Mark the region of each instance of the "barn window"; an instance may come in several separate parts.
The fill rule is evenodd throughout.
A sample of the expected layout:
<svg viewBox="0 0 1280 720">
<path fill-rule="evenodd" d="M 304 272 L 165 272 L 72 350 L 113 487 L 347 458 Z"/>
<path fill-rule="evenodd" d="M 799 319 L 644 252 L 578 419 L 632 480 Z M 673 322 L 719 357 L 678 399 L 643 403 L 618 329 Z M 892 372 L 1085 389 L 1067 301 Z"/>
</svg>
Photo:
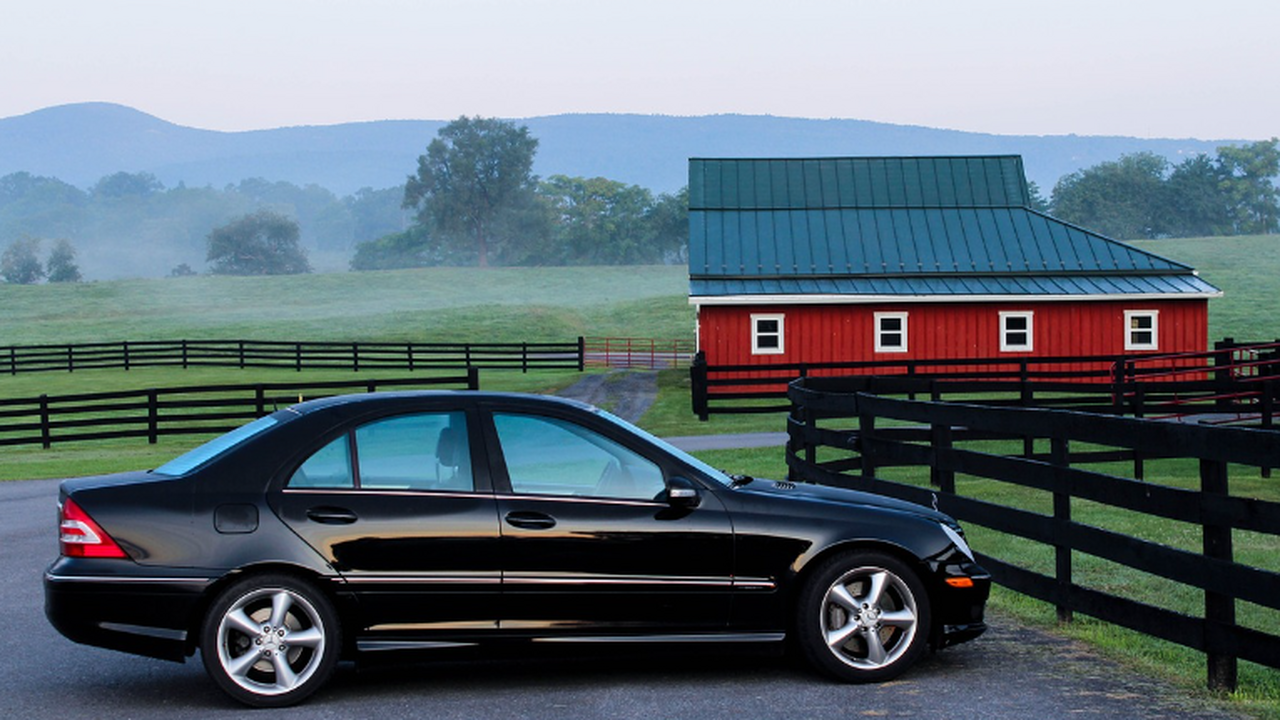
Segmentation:
<svg viewBox="0 0 1280 720">
<path fill-rule="evenodd" d="M 1028 311 L 999 312 L 1000 322 L 1000 351 L 1005 352 L 1028 352 L 1033 350 L 1033 313 Z"/>
<path fill-rule="evenodd" d="M 876 332 L 875 337 L 875 352 L 907 352 L 907 330 L 908 314 L 904 312 L 886 312 L 874 314 Z"/>
<path fill-rule="evenodd" d="M 752 354 L 781 354 L 785 352 L 784 315 L 780 314 L 751 314 L 752 338 Z"/>
<path fill-rule="evenodd" d="M 1158 350 L 1158 312 L 1153 310 L 1133 310 L 1124 312 L 1125 324 L 1125 350 Z"/>
</svg>

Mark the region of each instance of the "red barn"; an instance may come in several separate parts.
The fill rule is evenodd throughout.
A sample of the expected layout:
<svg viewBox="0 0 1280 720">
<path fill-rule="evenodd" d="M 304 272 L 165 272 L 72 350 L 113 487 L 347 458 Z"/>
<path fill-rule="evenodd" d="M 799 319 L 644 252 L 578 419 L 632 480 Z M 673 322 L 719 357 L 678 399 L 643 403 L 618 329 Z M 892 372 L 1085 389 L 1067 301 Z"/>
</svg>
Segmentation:
<svg viewBox="0 0 1280 720">
<path fill-rule="evenodd" d="M 1204 351 L 1207 347 L 1207 300 L 1222 294 L 1189 267 L 1033 211 L 1020 156 L 962 157 L 777 159 L 691 159 L 690 164 L 690 303 L 697 308 L 698 342 L 710 366 L 801 362 L 1102 355 Z"/>
</svg>

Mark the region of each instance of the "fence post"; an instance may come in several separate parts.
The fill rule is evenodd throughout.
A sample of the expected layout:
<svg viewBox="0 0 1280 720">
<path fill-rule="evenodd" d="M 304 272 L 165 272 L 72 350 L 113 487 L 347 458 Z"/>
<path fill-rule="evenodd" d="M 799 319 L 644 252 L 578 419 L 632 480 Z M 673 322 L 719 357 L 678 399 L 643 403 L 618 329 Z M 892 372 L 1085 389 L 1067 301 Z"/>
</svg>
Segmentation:
<svg viewBox="0 0 1280 720">
<path fill-rule="evenodd" d="M 578 336 L 577 341 L 578 366 L 577 368 L 578 372 L 584 372 L 585 368 L 585 336 Z"/>
<path fill-rule="evenodd" d="M 478 373 L 478 368 L 474 366 L 467 366 L 467 386 L 468 390 L 479 390 L 480 388 Z"/>
<path fill-rule="evenodd" d="M 1233 349 L 1236 345 L 1234 338 L 1228 337 L 1215 343 L 1212 361 L 1214 367 L 1213 378 L 1220 387 L 1215 389 L 1215 394 L 1220 396 L 1230 393 L 1228 389 L 1220 386 L 1230 386 L 1231 380 L 1233 357 Z M 1232 401 L 1225 397 L 1220 397 L 1213 402 L 1217 411 L 1227 411 Z"/>
<path fill-rule="evenodd" d="M 690 365 L 692 411 L 702 422 L 709 421 L 708 400 L 708 373 L 704 351 L 697 351 Z"/>
<path fill-rule="evenodd" d="M 1205 590 L 1205 649 L 1207 657 L 1208 687 L 1214 690 L 1235 690 L 1237 683 L 1237 659 L 1229 650 L 1230 644 L 1226 632 L 1236 624 L 1235 602 L 1231 595 Z M 1208 518 L 1203 524 L 1203 548 L 1205 557 L 1227 563 L 1233 562 L 1232 534 L 1230 525 L 1214 521 L 1211 513 L 1207 512 L 1210 497 L 1223 500 L 1229 493 L 1229 486 L 1227 464 L 1221 461 L 1201 459 L 1200 464 L 1202 510 Z"/>
<path fill-rule="evenodd" d="M 265 409 L 265 392 L 263 384 L 259 383 L 255 385 L 255 399 L 256 417 L 262 417 L 266 414 Z"/>
<path fill-rule="evenodd" d="M 1072 622 L 1073 612 L 1068 603 L 1069 592 L 1073 581 L 1072 562 L 1072 552 L 1066 536 L 1071 517 L 1070 493 L 1063 471 L 1055 474 L 1053 486 L 1054 531 L 1056 599 L 1056 609 L 1059 622 Z M 1064 437 L 1052 437 L 1051 442 L 1051 464 L 1057 469 L 1067 470 L 1070 464 L 1070 451 L 1069 440 Z"/>
<path fill-rule="evenodd" d="M 47 394 L 42 394 L 39 399 L 41 437 L 42 447 L 47 450 L 51 448 L 51 438 L 50 415 L 48 398 Z"/>
<path fill-rule="evenodd" d="M 1276 384 L 1274 380 L 1267 380 L 1263 382 L 1260 412 L 1261 410 L 1261 428 L 1271 430 L 1274 426 L 1274 410 L 1276 390 Z M 1272 468 L 1264 466 L 1261 470 L 1261 476 L 1269 479 L 1272 475 Z"/>
<path fill-rule="evenodd" d="M 188 341 L 184 338 L 181 342 L 181 354 L 182 366 L 183 370 L 188 369 Z"/>
<path fill-rule="evenodd" d="M 10 374 L 16 376 L 17 372 L 16 351 L 16 347 L 12 346 L 9 348 L 10 364 Z"/>
<path fill-rule="evenodd" d="M 69 344 L 67 347 L 67 368 L 68 372 L 74 372 L 74 346 Z"/>
<path fill-rule="evenodd" d="M 155 445 L 158 441 L 158 426 L 159 422 L 158 409 L 158 393 L 156 389 L 147 390 L 148 404 L 148 443 Z"/>
<path fill-rule="evenodd" d="M 238 354 L 239 368 L 244 370 L 246 361 L 245 354 L 245 342 L 242 340 L 238 342 Z"/>
<path fill-rule="evenodd" d="M 858 448 L 860 453 L 861 471 L 863 477 L 869 481 L 875 477 L 875 464 L 869 449 L 873 443 L 867 442 L 873 438 L 875 431 L 875 416 L 863 409 L 864 403 L 859 403 L 858 414 Z"/>
<path fill-rule="evenodd" d="M 130 354 L 130 346 L 128 341 L 123 341 L 123 361 L 126 372 L 130 370 L 131 361 Z"/>
<path fill-rule="evenodd" d="M 298 341 L 295 345 L 295 369 L 297 372 L 301 372 L 303 367 L 302 358 L 302 344 Z"/>
<path fill-rule="evenodd" d="M 934 423 L 930 427 L 933 461 L 931 465 L 931 484 L 946 493 L 955 494 L 955 473 L 951 466 L 951 460 L 950 453 L 953 447 L 953 430 L 949 424 L 940 424 Z"/>
<path fill-rule="evenodd" d="M 351 347 L 352 349 L 352 369 L 354 373 L 359 371 L 359 343 L 352 343 Z"/>
<path fill-rule="evenodd" d="M 1138 419 L 1142 419 L 1145 414 L 1145 389 L 1141 383 L 1135 383 L 1133 397 L 1133 416 Z M 1133 453 L 1134 471 L 1134 478 L 1138 480 L 1145 480 L 1145 463 L 1142 454 L 1139 450 L 1134 449 Z"/>
<path fill-rule="evenodd" d="M 407 363 L 407 367 L 410 372 L 414 372 L 414 350 L 412 342 L 406 343 Z"/>
<path fill-rule="evenodd" d="M 528 342 L 522 342 L 522 351 L 521 355 L 522 363 L 522 373 L 528 373 Z"/>
</svg>

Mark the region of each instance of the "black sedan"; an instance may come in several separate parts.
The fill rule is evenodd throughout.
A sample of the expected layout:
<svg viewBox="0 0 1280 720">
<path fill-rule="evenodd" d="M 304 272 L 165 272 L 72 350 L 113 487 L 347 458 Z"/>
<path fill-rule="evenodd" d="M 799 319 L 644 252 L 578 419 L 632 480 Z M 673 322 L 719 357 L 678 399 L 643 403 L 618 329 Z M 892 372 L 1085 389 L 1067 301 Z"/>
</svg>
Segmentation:
<svg viewBox="0 0 1280 720">
<path fill-rule="evenodd" d="M 324 683 L 339 660 L 385 652 L 502 643 L 643 643 L 780 642 L 790 637 L 813 666 L 841 681 L 880 681 L 899 675 L 926 651 L 980 635 L 989 582 L 953 519 L 924 507 L 846 490 L 726 475 L 603 411 L 579 403 L 539 396 L 441 392 L 369 394 L 305 402 L 257 420 L 151 471 L 65 480 L 58 496 L 61 554 L 45 574 L 46 614 L 58 631 L 78 642 L 181 662 L 199 649 L 208 674 L 231 696 L 253 706 L 282 706 L 300 701 Z"/>
</svg>

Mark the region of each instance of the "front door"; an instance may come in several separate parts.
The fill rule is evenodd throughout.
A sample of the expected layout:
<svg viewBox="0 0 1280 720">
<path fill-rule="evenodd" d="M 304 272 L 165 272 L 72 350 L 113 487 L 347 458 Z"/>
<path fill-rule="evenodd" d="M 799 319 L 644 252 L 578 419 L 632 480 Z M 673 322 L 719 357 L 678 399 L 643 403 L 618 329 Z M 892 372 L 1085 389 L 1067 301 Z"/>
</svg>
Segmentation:
<svg viewBox="0 0 1280 720">
<path fill-rule="evenodd" d="M 631 449 L 620 436 L 611 437 L 606 428 L 591 428 L 571 417 L 547 415 L 531 411 L 493 411 L 489 433 L 500 451 L 492 454 L 503 548 L 503 597 L 501 627 L 506 630 L 559 634 L 624 635 L 631 631 L 702 632 L 724 629 L 729 618 L 733 534 L 728 516 L 712 494 L 704 491 L 702 505 L 692 509 L 675 508 L 665 500 L 666 480 L 671 471 L 657 452 Z"/>
</svg>

